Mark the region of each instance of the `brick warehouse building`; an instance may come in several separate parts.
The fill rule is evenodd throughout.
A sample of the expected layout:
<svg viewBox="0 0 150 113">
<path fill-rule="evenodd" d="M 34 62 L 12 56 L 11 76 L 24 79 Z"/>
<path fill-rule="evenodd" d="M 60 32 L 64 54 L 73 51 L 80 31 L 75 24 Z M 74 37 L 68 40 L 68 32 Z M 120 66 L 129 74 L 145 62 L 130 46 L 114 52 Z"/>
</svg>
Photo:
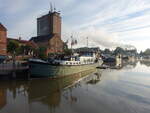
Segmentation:
<svg viewBox="0 0 150 113">
<path fill-rule="evenodd" d="M 0 22 L 0 55 L 7 55 L 7 30 Z"/>
<path fill-rule="evenodd" d="M 33 37 L 29 40 L 34 42 L 40 47 L 46 47 L 47 51 L 46 50 L 47 55 L 50 53 L 62 53 L 63 51 L 64 42 L 61 39 L 61 17 L 59 12 L 53 11 L 51 10 L 49 13 L 39 18 L 37 18 L 37 37 Z"/>
<path fill-rule="evenodd" d="M 3 55 L 4 56 L 9 55 L 9 53 L 7 53 L 7 46 L 9 42 L 9 41 L 13 40 L 18 42 L 20 46 L 21 45 L 28 45 L 34 48 L 37 48 L 37 46 L 34 42 L 25 40 L 21 40 L 21 38 L 16 39 L 14 38 L 8 38 L 7 35 L 7 30 L 0 22 L 0 54 L 1 58 L 0 56 L 1 59 Z"/>
</svg>

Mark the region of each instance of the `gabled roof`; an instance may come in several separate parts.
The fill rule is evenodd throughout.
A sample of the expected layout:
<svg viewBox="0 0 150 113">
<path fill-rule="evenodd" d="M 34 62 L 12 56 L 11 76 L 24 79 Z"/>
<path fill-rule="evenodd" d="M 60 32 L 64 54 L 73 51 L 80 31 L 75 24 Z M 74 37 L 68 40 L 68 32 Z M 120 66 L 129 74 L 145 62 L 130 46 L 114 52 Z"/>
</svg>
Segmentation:
<svg viewBox="0 0 150 113">
<path fill-rule="evenodd" d="M 56 35 L 54 34 L 50 34 L 52 35 L 47 35 L 34 37 L 31 38 L 30 41 L 34 41 L 35 43 L 39 42 L 43 42 L 48 41 Z"/>
<path fill-rule="evenodd" d="M 4 26 L 4 24 L 3 26 L 0 22 L 0 31 L 7 31 L 7 30 Z"/>
</svg>

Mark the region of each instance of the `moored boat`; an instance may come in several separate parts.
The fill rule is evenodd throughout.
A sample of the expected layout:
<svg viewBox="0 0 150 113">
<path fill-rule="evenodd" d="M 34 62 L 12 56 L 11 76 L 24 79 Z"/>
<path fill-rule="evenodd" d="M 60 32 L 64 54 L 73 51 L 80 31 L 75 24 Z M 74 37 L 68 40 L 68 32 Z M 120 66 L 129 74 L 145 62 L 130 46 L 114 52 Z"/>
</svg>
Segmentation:
<svg viewBox="0 0 150 113">
<path fill-rule="evenodd" d="M 78 57 L 70 57 L 70 59 L 66 60 L 62 60 L 62 59 L 60 60 L 56 59 L 50 62 L 41 60 L 39 59 L 30 59 L 29 61 L 30 69 L 30 73 L 32 77 L 48 77 L 57 78 L 66 76 L 71 75 L 77 73 L 83 72 L 89 70 L 95 69 L 98 66 L 102 64 L 102 60 L 99 59 L 99 60 L 94 56 L 82 56 Z"/>
</svg>

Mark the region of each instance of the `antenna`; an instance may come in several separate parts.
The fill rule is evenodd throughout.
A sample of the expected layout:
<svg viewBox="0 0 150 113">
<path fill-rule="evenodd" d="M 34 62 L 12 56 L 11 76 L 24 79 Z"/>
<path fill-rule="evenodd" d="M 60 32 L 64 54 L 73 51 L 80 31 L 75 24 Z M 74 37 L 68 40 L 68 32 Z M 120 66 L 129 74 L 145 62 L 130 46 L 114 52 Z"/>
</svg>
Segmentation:
<svg viewBox="0 0 150 113">
<path fill-rule="evenodd" d="M 54 13 L 56 11 L 55 2 L 54 4 Z"/>
<path fill-rule="evenodd" d="M 53 7 L 51 1 L 50 4 L 50 12 L 53 12 Z"/>
</svg>

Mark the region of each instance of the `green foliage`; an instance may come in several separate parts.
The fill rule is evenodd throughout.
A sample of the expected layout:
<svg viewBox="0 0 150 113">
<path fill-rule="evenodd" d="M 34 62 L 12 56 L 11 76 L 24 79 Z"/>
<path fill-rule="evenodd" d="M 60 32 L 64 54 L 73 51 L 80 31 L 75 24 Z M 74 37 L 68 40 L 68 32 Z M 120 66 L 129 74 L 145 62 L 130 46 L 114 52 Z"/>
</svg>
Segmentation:
<svg viewBox="0 0 150 113">
<path fill-rule="evenodd" d="M 144 52 L 140 51 L 139 55 L 143 55 L 143 53 Z"/>
<path fill-rule="evenodd" d="M 26 55 L 29 53 L 30 53 L 34 50 L 33 49 L 31 46 L 27 45 L 24 46 L 24 51 Z"/>
<path fill-rule="evenodd" d="M 32 51 L 33 53 L 33 49 L 34 50 L 37 48 L 32 48 L 32 46 L 28 45 L 19 45 L 19 42 L 18 42 L 14 40 L 10 40 L 7 46 L 7 51 L 13 55 L 29 55 Z"/>
<path fill-rule="evenodd" d="M 47 58 L 46 51 L 46 47 L 39 47 L 37 51 L 38 57 L 42 59 L 46 59 Z"/>
<path fill-rule="evenodd" d="M 135 55 L 136 57 L 137 53 L 137 50 L 135 49 L 124 49 L 120 47 L 117 47 L 114 52 L 113 54 L 115 55 L 119 54 L 126 55 Z"/>
<path fill-rule="evenodd" d="M 119 47 L 117 47 L 114 52 L 115 55 L 120 54 L 125 54 L 125 50 L 123 48 Z"/>
<path fill-rule="evenodd" d="M 103 53 L 106 54 L 111 54 L 113 52 L 108 49 L 105 49 Z"/>
<path fill-rule="evenodd" d="M 64 49 L 64 54 L 67 55 L 71 55 L 72 54 L 72 50 L 67 48 L 68 49 Z"/>
<path fill-rule="evenodd" d="M 7 46 L 7 51 L 12 54 L 16 54 L 16 52 L 19 46 L 19 43 L 16 41 L 12 40 L 11 42 L 10 40 Z"/>
<path fill-rule="evenodd" d="M 147 49 L 141 54 L 146 55 L 150 55 L 150 49 Z"/>
<path fill-rule="evenodd" d="M 23 51 L 21 47 L 18 47 L 16 50 L 16 55 L 20 55 L 23 54 Z"/>
<path fill-rule="evenodd" d="M 71 55 L 72 54 L 72 50 L 68 48 L 68 47 L 67 43 L 64 43 L 64 48 L 63 46 L 64 54 L 67 55 Z"/>
</svg>

